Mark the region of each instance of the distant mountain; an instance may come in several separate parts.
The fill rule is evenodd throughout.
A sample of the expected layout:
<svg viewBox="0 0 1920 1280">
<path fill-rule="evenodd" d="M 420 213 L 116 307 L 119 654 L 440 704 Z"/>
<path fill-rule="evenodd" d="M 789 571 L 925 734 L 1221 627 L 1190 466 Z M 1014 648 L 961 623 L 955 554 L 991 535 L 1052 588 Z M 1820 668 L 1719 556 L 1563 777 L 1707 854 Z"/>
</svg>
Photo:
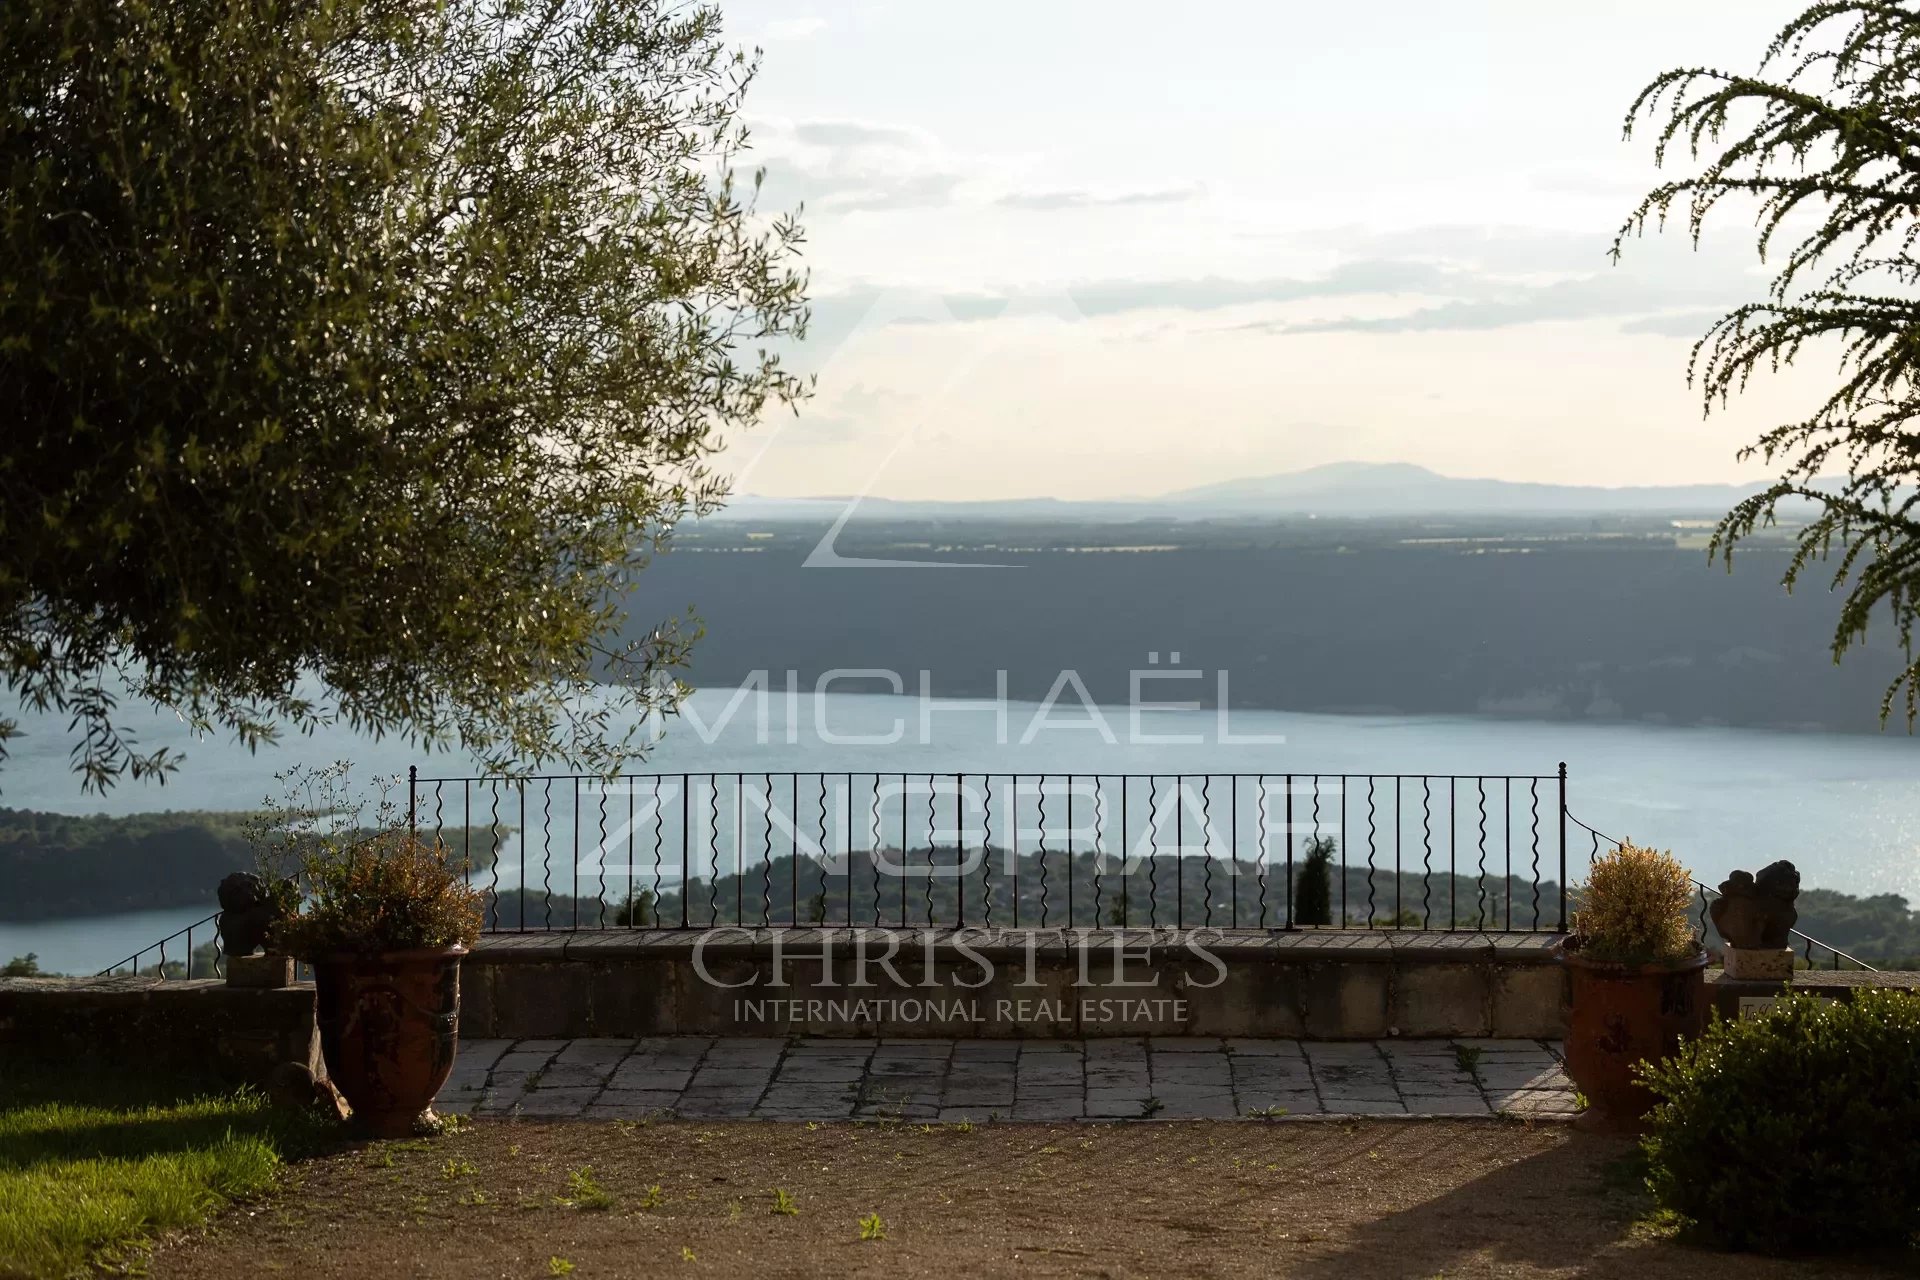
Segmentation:
<svg viewBox="0 0 1920 1280">
<path fill-rule="evenodd" d="M 1171 493 L 1159 500 L 1160 504 L 1240 514 L 1307 513 L 1328 515 L 1499 514 L 1722 514 L 1733 504 L 1765 487 L 1759 484 L 1610 487 L 1547 484 L 1450 477 L 1410 463 L 1334 463 L 1293 473 L 1232 480 Z"/>
<path fill-rule="evenodd" d="M 1205 518 L 1307 515 L 1354 518 L 1442 514 L 1586 516 L 1612 514 L 1717 516 L 1764 486 L 1757 483 L 1616 487 L 1547 484 L 1446 476 L 1414 464 L 1343 462 L 1282 474 L 1234 479 L 1148 498 L 1077 501 L 1043 498 L 943 502 L 865 497 L 773 498 L 739 494 L 713 519 L 834 521 L 854 502 L 853 518 L 865 520 L 1019 519 L 1024 518 L 1112 520 L 1148 517 Z"/>
</svg>

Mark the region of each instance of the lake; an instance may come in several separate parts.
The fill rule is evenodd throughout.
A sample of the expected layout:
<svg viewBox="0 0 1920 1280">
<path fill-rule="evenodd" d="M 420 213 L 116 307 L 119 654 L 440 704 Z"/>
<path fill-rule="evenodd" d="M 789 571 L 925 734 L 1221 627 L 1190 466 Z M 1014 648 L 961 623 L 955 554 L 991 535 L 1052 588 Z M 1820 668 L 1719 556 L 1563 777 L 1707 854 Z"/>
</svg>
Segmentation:
<svg viewBox="0 0 1920 1280">
<path fill-rule="evenodd" d="M 1859 894 L 1920 891 L 1920 744 L 1902 732 L 1863 736 L 1478 718 L 1342 716 L 1235 710 L 1225 725 L 1214 711 L 1147 713 L 1132 727 L 1126 709 L 1089 711 L 1067 699 L 1049 710 L 1021 703 L 995 704 L 846 693 L 801 697 L 702 689 L 663 736 L 642 771 L 733 774 L 795 771 L 963 773 L 1551 774 L 1563 759 L 1569 766 L 1569 811 L 1605 833 L 1671 849 L 1703 880 L 1715 884 L 1731 869 L 1791 858 L 1807 884 Z M 194 741 L 177 721 L 147 712 L 127 717 L 143 746 L 178 745 L 188 755 L 182 771 L 163 785 L 124 783 L 103 795 L 82 794 L 70 772 L 64 722 L 29 716 L 0 775 L 0 805 L 66 812 L 121 814 L 162 809 L 240 809 L 278 793 L 272 774 L 292 766 L 350 758 L 363 781 L 419 764 L 423 775 L 455 776 L 479 772 L 463 755 L 426 756 L 395 740 L 375 742 L 335 729 L 250 753 L 223 741 Z M 211 892 L 205 907 L 0 927 L 0 959 L 34 950 L 49 970 L 92 972 L 213 911 Z M 503 883 L 513 883 L 517 851 L 503 858 Z M 1575 828 L 1570 859 L 1588 850 Z"/>
</svg>

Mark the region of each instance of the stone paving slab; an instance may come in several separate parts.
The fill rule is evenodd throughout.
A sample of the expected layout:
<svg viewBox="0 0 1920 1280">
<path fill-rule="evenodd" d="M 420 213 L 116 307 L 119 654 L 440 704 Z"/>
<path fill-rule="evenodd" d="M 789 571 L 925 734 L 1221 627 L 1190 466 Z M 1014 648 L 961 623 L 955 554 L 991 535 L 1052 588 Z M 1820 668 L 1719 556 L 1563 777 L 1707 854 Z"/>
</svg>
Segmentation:
<svg viewBox="0 0 1920 1280">
<path fill-rule="evenodd" d="M 1536 1120 L 1569 1120 L 1579 1109 L 1554 1043 L 1526 1040 L 1401 1040 L 1330 1042 L 1271 1039 L 1147 1038 L 1022 1042 L 1009 1040 L 655 1037 L 636 1040 L 480 1040 L 466 1043 L 435 1107 L 445 1113 L 500 1118 L 636 1119 L 667 1114 L 714 1119 L 978 1121 L 1274 1118 L 1326 1116 L 1510 1116 Z"/>
</svg>

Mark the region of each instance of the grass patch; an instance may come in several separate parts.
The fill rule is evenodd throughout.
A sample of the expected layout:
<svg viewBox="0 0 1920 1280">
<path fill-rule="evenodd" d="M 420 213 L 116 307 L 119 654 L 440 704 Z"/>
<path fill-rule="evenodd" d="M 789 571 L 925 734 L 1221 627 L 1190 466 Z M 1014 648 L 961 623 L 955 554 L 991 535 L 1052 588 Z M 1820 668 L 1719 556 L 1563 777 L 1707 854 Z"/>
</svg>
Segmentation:
<svg viewBox="0 0 1920 1280">
<path fill-rule="evenodd" d="M 317 1123 L 275 1112 L 259 1092 L 167 1086 L 154 1082 L 10 1065 L 0 1069 L 0 1276 L 64 1277 L 133 1250 L 147 1237 L 200 1224 L 228 1202 L 266 1192 L 288 1154 L 314 1148 L 322 1139 Z"/>
</svg>

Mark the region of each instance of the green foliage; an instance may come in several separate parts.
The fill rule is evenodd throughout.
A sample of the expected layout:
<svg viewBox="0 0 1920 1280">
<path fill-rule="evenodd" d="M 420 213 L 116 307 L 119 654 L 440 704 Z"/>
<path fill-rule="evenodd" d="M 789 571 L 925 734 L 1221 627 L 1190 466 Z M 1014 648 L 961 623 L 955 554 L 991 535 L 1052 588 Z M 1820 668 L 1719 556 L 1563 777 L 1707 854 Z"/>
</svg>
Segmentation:
<svg viewBox="0 0 1920 1280">
<path fill-rule="evenodd" d="M 0 809 L 0 881 L 9 885 L 9 893 L 0 896 L 0 920 L 26 920 L 211 903 L 219 880 L 231 872 L 251 868 L 253 860 L 244 832 L 244 815 L 201 812 L 150 813 L 123 817 L 65 815 Z"/>
<path fill-rule="evenodd" d="M 1287 875 L 1279 859 L 1264 867 L 1253 858 L 1233 861 L 1166 854 L 1125 863 L 1117 854 L 1077 856 L 1070 863 L 1062 852 L 1013 854 L 1002 846 L 966 852 L 921 846 L 904 852 L 890 846 L 881 853 L 877 892 L 870 852 L 856 849 L 845 856 L 846 872 L 828 872 L 816 858 L 776 854 L 769 863 L 708 879 L 697 856 L 687 890 L 665 886 L 649 904 L 652 919 L 678 925 L 684 903 L 690 923 L 758 923 L 763 899 L 771 899 L 770 919 L 812 924 L 821 910 L 828 925 L 852 922 L 925 921 L 928 881 L 914 880 L 902 907 L 902 878 L 889 868 L 967 865 L 968 871 L 932 877 L 933 919 L 953 922 L 964 898 L 969 922 L 982 922 L 989 895 L 996 926 L 1012 924 L 1016 907 L 1022 926 L 1042 920 L 1042 863 L 1047 868 L 1045 906 L 1049 922 L 1075 926 L 1169 925 L 1176 901 L 1184 900 L 1189 924 L 1204 921 L 1210 899 L 1214 926 L 1258 925 L 1263 902 L 1269 926 L 1284 920 Z M 1331 904 L 1331 914 L 1364 928 L 1371 891 L 1374 927 L 1531 928 L 1557 919 L 1558 885 L 1545 880 L 1537 891 L 1528 879 L 1490 873 L 1483 879 L 1437 871 L 1425 887 L 1419 875 L 1353 866 L 1330 870 L 1343 896 Z M 520 890 L 504 890 L 496 911 L 508 928 L 544 919 L 538 887 L 528 892 L 523 913 Z M 569 919 L 576 903 L 555 896 L 554 919 Z M 591 899 L 579 906 L 582 922 L 598 918 Z M 625 893 L 622 877 L 609 873 L 609 892 Z M 650 865 L 632 872 L 640 884 L 651 880 Z M 612 920 L 625 910 L 618 898 L 605 915 Z"/>
<path fill-rule="evenodd" d="M 176 765 L 115 731 L 121 691 L 252 743 L 328 721 L 471 748 L 496 765 L 562 758 L 609 769 L 639 742 L 627 713 L 673 701 L 686 637 L 666 623 L 621 648 L 607 641 L 636 574 L 681 516 L 718 500 L 709 460 L 719 437 L 806 393 L 769 346 L 805 330 L 804 280 L 793 268 L 802 234 L 791 218 L 760 219 L 733 177 L 746 137 L 738 113 L 757 64 L 723 44 L 717 10 L 665 0 L 347 0 L 209 4 L 196 0 L 18 0 L 0 7 L 0 378 L 12 416 L 0 440 L 0 677 L 30 705 L 73 717 L 76 766 L 93 788 Z"/>
<path fill-rule="evenodd" d="M 1332 859 L 1336 846 L 1332 837 L 1310 836 L 1305 847 L 1303 861 L 1295 876 L 1293 916 L 1296 923 L 1302 925 L 1329 925 L 1333 923 L 1331 900 Z"/>
<path fill-rule="evenodd" d="M 284 1158 L 311 1150 L 325 1139 L 307 1118 L 276 1111 L 255 1091 L 198 1093 L 117 1073 L 104 1077 L 13 1061 L 0 1063 L 0 1273 L 60 1279 L 88 1269 L 89 1262 L 121 1255 L 143 1238 L 200 1224 L 229 1201 L 258 1195 L 271 1187 Z"/>
<path fill-rule="evenodd" d="M 878 1212 L 870 1212 L 859 1218 L 859 1239 L 863 1241 L 880 1241 L 886 1239 L 886 1227 Z"/>
<path fill-rule="evenodd" d="M 1810 506 L 1784 580 L 1792 588 L 1812 565 L 1833 558 L 1828 586 L 1845 596 L 1831 646 L 1835 659 L 1864 638 L 1871 618 L 1890 618 L 1910 662 L 1882 695 L 1883 720 L 1900 702 L 1910 725 L 1920 711 L 1920 666 L 1910 642 L 1920 609 L 1920 450 L 1915 443 L 1920 315 L 1920 256 L 1915 253 L 1920 195 L 1914 104 L 1920 89 L 1920 12 L 1878 0 L 1822 0 L 1781 28 L 1752 76 L 1699 68 L 1669 71 L 1644 89 L 1627 114 L 1629 135 L 1641 116 L 1660 118 L 1654 156 L 1663 164 L 1678 145 L 1702 166 L 1695 175 L 1656 187 L 1634 211 L 1613 246 L 1682 210 L 1696 241 L 1712 211 L 1731 195 L 1743 217 L 1757 204 L 1761 254 L 1783 233 L 1791 240 L 1765 299 L 1738 307 L 1713 325 L 1695 348 L 1690 371 L 1710 413 L 1746 387 L 1752 377 L 1793 363 L 1804 350 L 1839 360 L 1837 383 L 1810 416 L 1772 428 L 1744 452 L 1780 466 L 1780 478 L 1766 491 L 1737 505 L 1719 525 L 1709 551 L 1730 561 L 1738 544 L 1774 522 L 1783 502 L 1794 516 Z"/>
<path fill-rule="evenodd" d="M 1652 1113 L 1652 1132 L 1645 1141 L 1650 1186 L 1661 1206 L 1732 1245 L 1771 1251 L 1844 1249 L 1909 1243 L 1920 1226 L 1920 1000 L 1903 992 L 1861 990 L 1849 1004 L 1810 997 L 1786 997 L 1760 1016 L 1717 1022 L 1673 1058 L 1643 1070 L 1646 1083 L 1663 1100 Z"/>
<path fill-rule="evenodd" d="M 656 910 L 657 902 L 655 891 L 648 889 L 642 889 L 628 893 L 615 910 L 612 923 L 622 927 L 647 927 L 661 923 Z"/>
<path fill-rule="evenodd" d="M 0 966 L 0 977 L 31 977 L 42 976 L 36 953 L 30 952 L 23 956 L 15 957 L 8 961 L 4 966 Z"/>
<path fill-rule="evenodd" d="M 174 811 L 116 816 L 80 816 L 0 808 L 0 879 L 11 891 L 0 899 L 0 922 L 98 914 L 166 907 L 204 906 L 212 913 L 217 882 L 232 872 L 259 869 L 261 851 L 254 845 L 258 815 L 239 812 Z M 477 827 L 446 829 L 441 837 L 456 855 L 482 870 L 492 864 L 510 829 Z"/>
<path fill-rule="evenodd" d="M 1823 889 L 1803 889 L 1795 904 L 1799 913 L 1798 930 L 1882 969 L 1910 969 L 1920 967 L 1920 913 L 1913 912 L 1906 898 L 1896 894 L 1856 896 Z M 1824 965 L 1830 958 L 1815 949 L 1814 962 Z"/>
<path fill-rule="evenodd" d="M 559 1201 L 565 1206 L 585 1211 L 605 1211 L 611 1209 L 615 1203 L 613 1197 L 595 1177 L 590 1166 L 583 1166 L 568 1172 L 568 1195 Z"/>
</svg>

